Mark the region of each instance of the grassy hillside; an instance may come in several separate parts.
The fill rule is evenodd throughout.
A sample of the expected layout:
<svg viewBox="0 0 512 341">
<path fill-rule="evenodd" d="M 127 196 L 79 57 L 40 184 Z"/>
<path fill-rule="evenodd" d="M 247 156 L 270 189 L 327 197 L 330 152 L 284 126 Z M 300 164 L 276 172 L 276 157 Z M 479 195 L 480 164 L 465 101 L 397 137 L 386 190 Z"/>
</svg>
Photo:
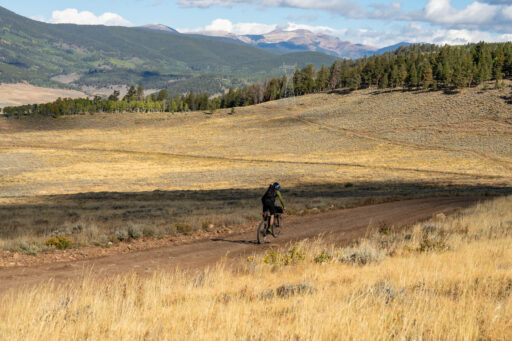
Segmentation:
<svg viewBox="0 0 512 341">
<path fill-rule="evenodd" d="M 362 90 L 344 94 L 318 94 L 285 99 L 236 109 L 233 115 L 229 109 L 212 112 L 166 113 L 130 113 L 83 115 L 53 119 L 30 117 L 18 119 L 0 117 L 0 247 L 10 248 L 20 240 L 43 242 L 53 228 L 66 231 L 79 224 L 84 227 L 82 236 L 71 236 L 85 241 L 96 240 L 102 234 L 109 235 L 118 227 L 126 227 L 125 220 L 153 228 L 156 233 L 172 232 L 175 223 L 187 223 L 194 230 L 201 229 L 203 222 L 211 221 L 223 225 L 243 225 L 258 217 L 260 208 L 257 198 L 261 189 L 277 179 L 288 191 L 284 196 L 290 199 L 290 208 L 298 213 L 305 210 L 349 207 L 368 200 L 377 201 L 435 195 L 508 193 L 512 184 L 512 107 L 509 103 L 510 82 L 505 89 L 473 88 L 450 94 L 439 91 Z M 119 198 L 100 194 L 91 196 L 87 205 L 74 193 L 120 192 Z M 199 191 L 204 194 L 179 201 L 180 191 Z M 219 190 L 229 190 L 220 197 L 229 198 L 229 205 L 218 205 Z M 156 188 L 168 194 L 154 198 L 151 194 Z M 134 192 L 149 192 L 141 200 Z M 301 188 L 305 184 L 314 184 L 315 190 Z M 145 200 L 150 207 L 139 211 Z M 192 208 L 202 206 L 200 213 Z M 119 208 L 117 200 L 124 202 Z"/>
<path fill-rule="evenodd" d="M 8 340 L 100 339 L 197 340 L 265 339 L 284 340 L 332 340 L 341 338 L 363 340 L 507 340 L 512 338 L 512 250 L 509 246 L 512 242 L 512 198 L 508 197 L 484 203 L 448 218 L 443 215 L 405 231 L 396 231 L 384 225 L 376 234 L 350 247 L 335 247 L 326 240 L 306 242 L 242 259 L 236 267 L 219 266 L 194 273 L 181 271 L 171 272 L 159 271 L 149 278 L 128 274 L 103 280 L 84 279 L 65 287 L 56 287 L 50 283 L 18 292 L 3 293 L 0 309 L 0 333 Z"/>
<path fill-rule="evenodd" d="M 38 85 L 59 85 L 50 79 L 54 77 L 71 75 L 72 85 L 79 86 L 83 85 L 102 86 L 108 85 L 144 83 L 146 88 L 164 88 L 172 81 L 197 77 L 204 74 L 213 74 L 223 81 L 222 86 L 229 86 L 231 78 L 255 80 L 277 72 L 283 63 L 297 63 L 300 67 L 310 63 L 317 65 L 331 64 L 336 58 L 318 53 L 300 53 L 278 56 L 253 47 L 206 38 L 167 33 L 138 28 L 95 26 L 83 26 L 68 24 L 48 24 L 28 19 L 0 7 L 0 82 L 17 82 L 25 80 Z M 219 90 L 218 86 L 209 90 L 214 93 Z"/>
</svg>

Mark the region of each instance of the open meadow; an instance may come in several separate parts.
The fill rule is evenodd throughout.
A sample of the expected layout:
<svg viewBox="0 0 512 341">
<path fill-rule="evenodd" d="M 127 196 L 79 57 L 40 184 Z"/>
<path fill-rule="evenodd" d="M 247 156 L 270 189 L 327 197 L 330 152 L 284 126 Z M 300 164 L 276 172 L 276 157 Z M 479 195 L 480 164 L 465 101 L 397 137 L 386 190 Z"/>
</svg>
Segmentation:
<svg viewBox="0 0 512 341">
<path fill-rule="evenodd" d="M 213 224 L 217 226 L 240 226 L 258 220 L 261 193 L 268 184 L 276 180 L 282 183 L 291 214 L 305 214 L 312 210 L 325 210 L 393 200 L 440 195 L 491 195 L 508 193 L 512 179 L 512 109 L 508 99 L 510 88 L 508 82 L 506 88 L 486 90 L 474 88 L 455 93 L 424 91 L 383 91 L 374 89 L 311 95 L 264 103 L 260 105 L 212 112 L 112 114 L 65 116 L 57 119 L 41 118 L 0 118 L 0 245 L 6 250 L 34 253 L 44 249 L 44 241 L 55 235 L 70 235 L 77 246 L 92 242 L 103 245 L 116 240 L 116 232 L 135 224 L 149 236 L 175 234 L 181 223 L 194 230 Z"/>
<path fill-rule="evenodd" d="M 55 119 L 32 117 L 0 119 L 0 261 L 1 286 L 0 339 L 183 340 L 275 339 L 280 340 L 341 339 L 467 339 L 505 340 L 512 338 L 512 239 L 512 109 L 509 84 L 503 89 L 472 88 L 456 93 L 425 91 L 393 91 L 367 90 L 310 95 L 241 108 L 211 112 L 112 114 L 66 116 Z M 260 213 L 260 197 L 266 186 L 277 179 L 283 186 L 289 214 L 283 240 L 261 247 L 251 242 Z"/>
<path fill-rule="evenodd" d="M 59 287 L 50 282 L 25 290 L 2 293 L 0 311 L 0 335 L 7 340 L 43 340 L 66 339 L 108 340 L 131 339 L 158 340 L 227 340 L 244 339 L 305 340 L 322 339 L 393 340 L 397 339 L 458 340 L 507 340 L 512 338 L 512 223 L 511 196 L 480 204 L 449 217 L 442 215 L 404 231 L 395 231 L 391 226 L 381 226 L 378 232 L 347 247 L 341 248 L 322 239 L 305 241 L 282 248 L 275 248 L 241 259 L 236 267 L 227 266 L 223 263 L 198 271 L 155 272 L 150 277 L 127 274 L 102 280 L 93 279 L 86 270 L 80 281 Z"/>
<path fill-rule="evenodd" d="M 26 83 L 8 84 L 4 83 L 0 83 L 0 108 L 7 106 L 14 106 L 38 103 L 45 103 L 56 100 L 58 98 L 79 98 L 88 96 L 84 93 L 79 91 L 73 90 L 59 89 L 39 87 Z"/>
</svg>

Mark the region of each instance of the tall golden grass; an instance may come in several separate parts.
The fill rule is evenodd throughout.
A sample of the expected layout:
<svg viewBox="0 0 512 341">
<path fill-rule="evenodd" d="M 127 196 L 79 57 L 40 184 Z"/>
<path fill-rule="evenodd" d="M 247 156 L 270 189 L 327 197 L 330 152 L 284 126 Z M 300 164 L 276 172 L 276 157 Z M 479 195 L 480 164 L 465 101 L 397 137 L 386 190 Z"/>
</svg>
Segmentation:
<svg viewBox="0 0 512 341">
<path fill-rule="evenodd" d="M 70 339 L 111 340 L 191 340 L 273 339 L 280 340 L 346 339 L 361 340 L 421 339 L 432 340 L 511 340 L 512 334 L 512 196 L 483 203 L 450 217 L 439 216 L 400 233 L 383 225 L 378 233 L 345 249 L 335 248 L 325 239 L 303 242 L 285 249 L 268 251 L 264 254 L 252 256 L 233 267 L 222 263 L 199 272 L 183 271 L 157 273 L 148 278 L 129 275 L 97 281 L 86 275 L 81 282 L 63 287 L 51 284 L 5 293 L 0 297 L 0 338 L 11 340 L 66 340 Z"/>
</svg>

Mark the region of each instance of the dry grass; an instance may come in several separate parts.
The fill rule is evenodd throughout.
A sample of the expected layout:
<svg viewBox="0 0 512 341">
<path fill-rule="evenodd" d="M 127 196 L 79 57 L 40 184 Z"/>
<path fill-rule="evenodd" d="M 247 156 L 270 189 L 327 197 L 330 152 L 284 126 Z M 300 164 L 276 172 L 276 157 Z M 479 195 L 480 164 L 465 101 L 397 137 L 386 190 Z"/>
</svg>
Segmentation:
<svg viewBox="0 0 512 341">
<path fill-rule="evenodd" d="M 36 339 L 40 340 L 61 339 L 145 339 L 149 340 L 180 339 L 227 340 L 236 339 L 351 339 L 366 340 L 419 339 L 468 340 L 481 339 L 504 340 L 512 338 L 512 210 L 512 196 L 483 203 L 452 217 L 439 217 L 399 234 L 394 233 L 392 228 L 381 227 L 380 233 L 347 249 L 338 249 L 322 241 L 304 242 L 289 249 L 269 251 L 266 255 L 254 255 L 233 269 L 222 265 L 194 274 L 178 271 L 174 273 L 159 273 L 148 279 L 128 275 L 106 281 L 96 281 L 86 278 L 78 284 L 60 287 L 49 284 L 30 289 L 3 294 L 0 310 L 0 335 L 8 340 Z M 444 240 L 441 248 L 421 249 L 426 234 L 433 240 Z M 355 253 L 372 255 L 365 264 L 351 262 L 345 255 Z"/>
<path fill-rule="evenodd" d="M 444 181 L 475 184 L 511 184 L 512 106 L 503 99 L 509 90 L 488 90 L 468 89 L 459 94 L 447 95 L 440 92 L 390 92 L 359 91 L 347 95 L 323 94 L 300 97 L 293 101 L 289 99 L 238 109 L 236 115 L 229 115 L 227 110 L 219 110 L 213 116 L 202 113 L 158 114 L 123 114 L 65 117 L 50 120 L 32 119 L 0 119 L 0 190 L 3 197 L 11 197 L 98 191 L 197 190 L 228 188 L 259 188 L 277 178 L 289 186 L 305 183 L 376 181 Z"/>
<path fill-rule="evenodd" d="M 63 98 L 69 97 L 74 98 L 87 97 L 83 92 L 72 90 L 46 88 L 34 86 L 27 83 L 19 83 L 17 84 L 0 84 L 0 108 L 7 106 L 15 106 L 28 104 L 52 102 L 53 101 L 60 97 Z"/>
<path fill-rule="evenodd" d="M 89 193 L 69 195 L 58 195 L 30 198 L 17 198 L 0 205 L 0 249 L 34 254 L 51 249 L 44 244 L 51 237 L 67 236 L 73 243 L 73 248 L 92 244 L 105 247 L 124 239 L 119 237 L 128 234 L 130 228 L 135 227 L 143 232 L 145 239 L 160 238 L 170 235 L 180 236 L 183 232 L 176 228 L 176 224 L 184 224 L 190 226 L 190 232 L 201 230 L 212 224 L 218 230 L 242 231 L 252 227 L 260 220 L 261 204 L 259 199 L 265 188 L 258 189 L 193 191 L 160 191 L 129 193 Z M 484 195 L 491 196 L 511 193 L 511 189 L 486 186 L 452 186 L 444 187 L 440 184 L 430 185 L 411 183 L 383 183 L 333 184 L 304 184 L 304 185 L 286 188 L 283 193 L 287 206 L 287 213 L 293 215 L 303 215 L 384 202 L 424 197 L 463 195 L 467 196 Z"/>
<path fill-rule="evenodd" d="M 455 194 L 505 194 L 512 183 L 512 106 L 504 100 L 509 88 L 502 90 L 467 89 L 458 94 L 446 95 L 441 92 L 359 91 L 348 94 L 317 94 L 236 109 L 236 115 L 229 115 L 228 110 L 219 110 L 212 116 L 200 112 L 171 114 L 121 114 L 66 117 L 55 119 L 28 118 L 20 120 L 0 118 L 0 246 L 12 250 L 19 243 L 42 242 L 57 231 L 67 234 L 78 224 L 85 228 L 72 236 L 78 244 L 110 240 L 116 229 L 124 228 L 131 222 L 153 229 L 155 234 L 172 233 L 175 223 L 187 223 L 197 230 L 206 220 L 221 225 L 242 225 L 256 219 L 259 213 L 259 198 L 265 186 L 278 179 L 289 191 L 284 194 L 296 214 L 314 208 L 349 207 L 361 204 L 416 197 Z M 312 195 L 301 189 L 305 183 L 317 184 Z M 184 201 L 179 195 L 182 190 L 199 192 Z M 73 193 L 118 192 L 113 194 L 73 195 Z"/>
</svg>

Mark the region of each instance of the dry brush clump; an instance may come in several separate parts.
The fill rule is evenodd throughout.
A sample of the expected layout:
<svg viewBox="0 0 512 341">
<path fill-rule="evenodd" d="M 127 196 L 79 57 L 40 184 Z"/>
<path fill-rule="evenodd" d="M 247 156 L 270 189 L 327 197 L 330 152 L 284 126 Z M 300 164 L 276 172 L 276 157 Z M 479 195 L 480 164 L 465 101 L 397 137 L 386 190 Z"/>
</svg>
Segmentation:
<svg viewBox="0 0 512 341">
<path fill-rule="evenodd" d="M 48 239 L 63 236 L 71 240 L 74 247 L 92 245 L 107 247 L 112 243 L 151 238 L 179 237 L 205 231 L 210 232 L 240 231 L 254 225 L 261 217 L 261 203 L 259 199 L 265 188 L 259 189 L 200 191 L 157 191 L 141 193 L 91 193 L 35 198 L 24 204 L 0 204 L 0 249 L 33 254 L 47 250 L 44 245 Z M 335 183 L 304 185 L 286 188 L 283 192 L 287 205 L 287 214 L 300 216 L 320 213 L 332 210 L 413 198 L 441 195 L 470 194 L 483 191 L 503 191 L 499 188 L 448 187 L 444 189 L 438 186 L 427 186 L 413 183 L 400 185 L 367 183 L 362 182 L 346 187 L 344 183 Z M 29 248 L 18 246 L 25 244 L 36 246 Z"/>
<path fill-rule="evenodd" d="M 416 225 L 407 231 L 378 233 L 357 244 L 343 248 L 335 247 L 322 238 L 252 256 L 233 268 L 220 263 L 215 267 L 196 272 L 191 271 L 159 272 L 148 278 L 129 274 L 104 281 L 86 278 L 79 283 L 61 287 L 51 284 L 3 294 L 0 310 L 0 334 L 7 339 L 126 339 L 179 340 L 191 339 L 214 340 L 239 339 L 324 339 L 392 340 L 397 339 L 479 339 L 504 340 L 512 338 L 512 211 L 512 197 L 486 202 L 447 218 L 436 217 L 426 223 Z M 442 227 L 447 248 L 420 248 L 426 228 L 433 239 Z M 353 261 L 360 256 L 380 252 L 382 257 L 367 256 L 379 262 Z"/>
</svg>

